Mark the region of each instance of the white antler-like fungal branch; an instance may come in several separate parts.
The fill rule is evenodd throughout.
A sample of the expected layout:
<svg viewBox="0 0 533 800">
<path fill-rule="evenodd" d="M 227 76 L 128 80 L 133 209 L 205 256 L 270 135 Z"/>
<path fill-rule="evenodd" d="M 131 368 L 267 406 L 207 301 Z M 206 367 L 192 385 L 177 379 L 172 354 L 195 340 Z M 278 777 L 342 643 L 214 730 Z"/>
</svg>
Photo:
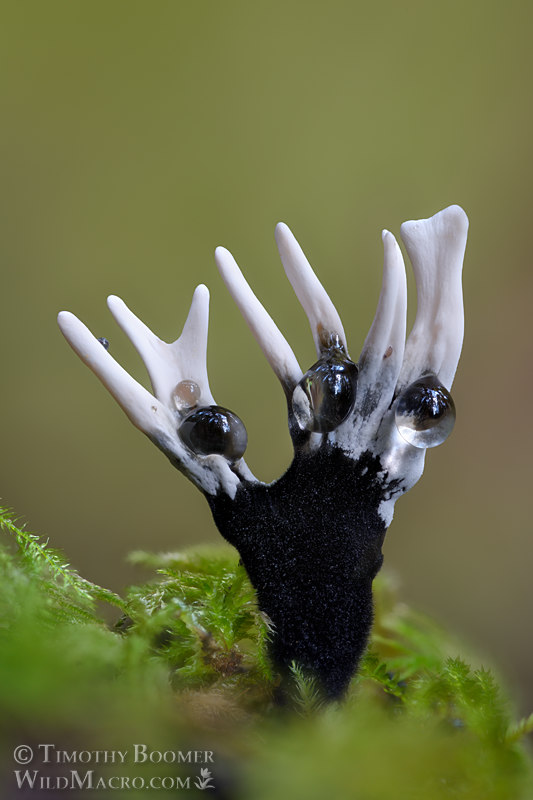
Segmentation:
<svg viewBox="0 0 533 800">
<path fill-rule="evenodd" d="M 152 439 L 165 436 L 172 423 L 172 416 L 166 406 L 152 395 L 122 368 L 82 322 L 73 314 L 63 310 L 58 316 L 58 324 L 63 334 L 73 349 L 84 363 L 93 371 L 124 411 L 133 424 Z"/>
<path fill-rule="evenodd" d="M 315 274 L 294 235 L 285 223 L 280 222 L 276 227 L 275 236 L 281 260 L 287 276 L 308 318 L 318 356 L 320 356 L 329 343 L 331 337 L 338 337 L 346 352 L 349 352 L 343 326 L 339 315 L 329 296 Z"/>
<path fill-rule="evenodd" d="M 206 286 L 200 285 L 195 291 L 188 316 L 180 337 L 171 344 L 162 341 L 133 313 L 119 297 L 113 296 L 108 297 L 108 305 L 117 322 L 138 351 L 147 369 L 154 392 L 153 396 L 122 368 L 82 322 L 69 312 L 59 312 L 58 319 L 60 329 L 69 343 L 82 360 L 94 372 L 135 425 L 144 433 L 205 493 L 214 494 L 220 490 L 233 497 L 242 480 L 255 480 L 242 458 L 233 463 L 219 453 L 200 454 L 193 452 L 180 437 L 179 432 L 185 416 L 196 408 L 217 408 L 209 386 L 206 364 L 209 294 Z M 194 394 L 189 404 L 179 409 L 180 386 L 184 384 L 184 390 Z"/>
<path fill-rule="evenodd" d="M 215 260 L 225 284 L 257 341 L 274 372 L 280 381 L 286 392 L 291 392 L 302 376 L 302 372 L 297 360 L 289 344 L 268 313 L 257 298 L 249 286 L 231 253 L 223 247 L 217 247 L 215 254 Z"/>
<path fill-rule="evenodd" d="M 405 344 L 407 304 L 407 287 L 404 260 L 394 235 L 384 229 L 382 236 L 384 251 L 383 279 L 381 292 L 375 317 L 364 344 L 360 358 L 357 407 L 363 417 L 368 413 L 383 413 L 392 400 L 403 361 Z"/>
<path fill-rule="evenodd" d="M 141 320 L 137 318 L 120 298 L 112 295 L 107 300 L 108 306 L 116 321 L 135 347 L 142 359 L 150 377 L 155 396 L 167 405 L 171 405 L 177 384 L 184 380 L 193 380 L 200 389 L 199 403 L 203 405 L 215 404 L 208 382 L 206 361 L 209 305 L 209 292 L 206 286 L 199 284 L 194 293 L 189 313 L 181 335 L 177 340 L 169 344 L 158 338 Z"/>
<path fill-rule="evenodd" d="M 399 381 L 401 386 L 407 385 L 423 371 L 434 373 L 446 387 L 450 390 L 457 367 L 463 342 L 464 318 L 461 277 L 468 230 L 468 219 L 464 211 L 457 205 L 453 205 L 427 219 L 403 223 L 401 230 L 401 235 L 413 266 L 417 290 L 417 315 L 406 345 L 404 362 Z"/>
</svg>

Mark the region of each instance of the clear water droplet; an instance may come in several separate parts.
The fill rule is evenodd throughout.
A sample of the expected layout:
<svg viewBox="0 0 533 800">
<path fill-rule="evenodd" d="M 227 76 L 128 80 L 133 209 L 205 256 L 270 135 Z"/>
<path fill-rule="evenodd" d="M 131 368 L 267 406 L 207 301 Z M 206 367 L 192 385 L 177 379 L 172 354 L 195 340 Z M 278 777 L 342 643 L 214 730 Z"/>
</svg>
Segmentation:
<svg viewBox="0 0 533 800">
<path fill-rule="evenodd" d="M 411 384 L 403 391 L 398 400 L 395 413 L 395 422 L 400 435 L 410 444 L 419 448 L 427 448 L 436 446 L 445 441 L 454 427 L 456 415 L 454 402 L 448 390 L 443 386 L 435 375 L 427 375 Z"/>
<path fill-rule="evenodd" d="M 225 408 L 216 405 L 212 405 L 193 410 L 184 418 L 178 430 L 179 437 L 185 445 L 194 452 L 200 455 L 219 454 L 231 461 L 235 461 L 242 457 L 246 449 L 247 443 L 247 433 L 243 422 L 237 415 Z"/>
<path fill-rule="evenodd" d="M 197 406 L 200 398 L 201 390 L 196 382 L 189 380 L 183 380 L 177 385 L 173 391 L 172 396 L 176 408 L 180 411 L 185 411 L 193 408 Z"/>
<path fill-rule="evenodd" d="M 334 431 L 347 417 L 355 404 L 358 368 L 347 356 L 337 337 L 336 341 L 314 365 L 307 371 L 294 390 L 292 398 L 292 409 L 301 430 L 324 433 Z"/>
<path fill-rule="evenodd" d="M 98 337 L 98 340 L 107 351 L 109 348 L 109 341 L 104 337 Z"/>
</svg>

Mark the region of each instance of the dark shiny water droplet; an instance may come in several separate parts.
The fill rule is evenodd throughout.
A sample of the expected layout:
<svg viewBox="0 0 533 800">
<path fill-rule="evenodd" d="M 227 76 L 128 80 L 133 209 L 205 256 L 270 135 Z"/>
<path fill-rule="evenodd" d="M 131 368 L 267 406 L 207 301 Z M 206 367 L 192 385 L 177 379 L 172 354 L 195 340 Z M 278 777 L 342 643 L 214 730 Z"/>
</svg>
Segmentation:
<svg viewBox="0 0 533 800">
<path fill-rule="evenodd" d="M 109 342 L 106 338 L 102 337 L 98 337 L 98 340 L 107 351 L 109 348 Z"/>
<path fill-rule="evenodd" d="M 294 390 L 292 398 L 292 408 L 298 424 L 302 430 L 325 433 L 334 430 L 345 420 L 353 408 L 356 396 L 358 368 L 347 356 L 342 345 L 336 344 L 326 350 L 323 356 L 307 371 Z"/>
<path fill-rule="evenodd" d="M 410 444 L 416 447 L 423 448 L 434 447 L 444 442 L 451 432 L 454 426 L 456 415 L 454 402 L 448 390 L 443 386 L 435 375 L 427 375 L 411 384 L 403 391 L 398 400 L 395 413 L 395 422 L 401 436 Z"/>
<path fill-rule="evenodd" d="M 193 410 L 183 419 L 178 430 L 179 437 L 185 445 L 194 452 L 200 455 L 219 454 L 231 461 L 235 461 L 242 457 L 246 449 L 247 443 L 247 433 L 243 422 L 237 415 L 225 408 L 216 405 L 212 405 Z"/>
</svg>

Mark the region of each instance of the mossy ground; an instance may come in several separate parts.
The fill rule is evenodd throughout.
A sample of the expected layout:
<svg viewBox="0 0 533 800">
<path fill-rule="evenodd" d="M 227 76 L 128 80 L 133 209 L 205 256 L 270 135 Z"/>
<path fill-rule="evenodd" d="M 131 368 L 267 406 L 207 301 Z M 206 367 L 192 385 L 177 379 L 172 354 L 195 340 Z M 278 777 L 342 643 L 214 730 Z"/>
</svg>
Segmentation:
<svg viewBox="0 0 533 800">
<path fill-rule="evenodd" d="M 369 651 L 344 703 L 325 706 L 314 684 L 294 665 L 289 699 L 280 705 L 279 678 L 267 660 L 268 622 L 257 609 L 254 592 L 234 550 L 222 547 L 159 555 L 134 553 L 131 560 L 156 572 L 151 582 L 130 588 L 123 598 L 81 578 L 61 556 L 23 528 L 4 509 L 0 517 L 5 534 L 0 545 L 0 718 L 0 797 L 58 796 L 55 789 L 18 789 L 16 771 L 38 771 L 37 779 L 94 770 L 93 778 L 136 778 L 136 788 L 118 783 L 100 795 L 126 798 L 167 795 L 164 790 L 149 787 L 150 778 L 191 778 L 189 788 L 170 789 L 168 796 L 195 795 L 203 763 L 134 762 L 134 744 L 142 744 L 155 753 L 214 752 L 209 764 L 212 796 L 238 800 L 280 798 L 311 800 L 328 797 L 364 800 L 445 800 L 526 800 L 533 796 L 532 768 L 527 741 L 533 719 L 514 721 L 512 707 L 490 670 L 470 667 L 457 644 L 436 625 L 399 602 L 387 578 L 375 581 L 376 617 Z M 42 743 L 54 743 L 56 752 L 128 751 L 124 763 L 56 763 L 42 764 Z M 15 764 L 13 750 L 20 743 L 32 747 L 36 758 L 28 767 Z M 115 620 L 111 626 L 103 621 L 101 602 L 113 607 Z M 69 797 L 86 796 L 86 788 L 68 790 Z"/>
</svg>

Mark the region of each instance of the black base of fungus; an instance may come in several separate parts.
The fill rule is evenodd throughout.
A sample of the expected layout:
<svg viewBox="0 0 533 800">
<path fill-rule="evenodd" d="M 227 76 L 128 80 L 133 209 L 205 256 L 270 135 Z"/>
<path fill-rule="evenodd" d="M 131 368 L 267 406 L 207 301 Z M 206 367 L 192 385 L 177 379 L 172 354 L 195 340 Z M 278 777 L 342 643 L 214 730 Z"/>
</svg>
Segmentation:
<svg viewBox="0 0 533 800">
<path fill-rule="evenodd" d="M 287 472 L 270 486 L 253 484 L 239 489 L 233 501 L 223 494 L 208 498 L 216 524 L 223 536 L 237 548 L 257 594 L 260 609 L 272 620 L 271 658 L 283 674 L 293 662 L 316 678 L 326 698 L 335 699 L 343 696 L 366 647 L 373 619 L 372 582 L 383 562 L 381 550 L 386 529 L 377 509 L 383 497 L 383 472 L 379 459 L 366 452 L 355 463 L 338 448 L 329 445 L 310 455 L 297 455 Z"/>
</svg>

